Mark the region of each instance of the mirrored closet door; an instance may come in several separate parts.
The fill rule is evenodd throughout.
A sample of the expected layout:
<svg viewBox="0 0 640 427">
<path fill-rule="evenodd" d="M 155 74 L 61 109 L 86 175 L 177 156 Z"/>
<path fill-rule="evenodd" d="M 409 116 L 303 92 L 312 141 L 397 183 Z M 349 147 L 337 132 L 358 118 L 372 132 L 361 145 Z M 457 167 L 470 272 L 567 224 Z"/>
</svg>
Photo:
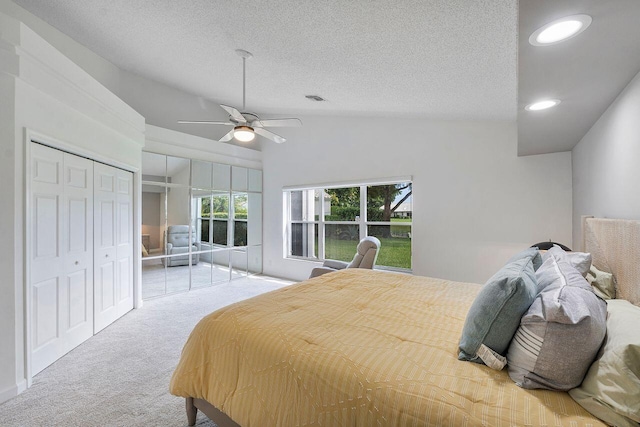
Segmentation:
<svg viewBox="0 0 640 427">
<path fill-rule="evenodd" d="M 224 282 L 251 274 L 262 273 L 262 171 L 204 161 L 143 152 L 142 193 L 142 293 L 144 299 Z"/>
</svg>

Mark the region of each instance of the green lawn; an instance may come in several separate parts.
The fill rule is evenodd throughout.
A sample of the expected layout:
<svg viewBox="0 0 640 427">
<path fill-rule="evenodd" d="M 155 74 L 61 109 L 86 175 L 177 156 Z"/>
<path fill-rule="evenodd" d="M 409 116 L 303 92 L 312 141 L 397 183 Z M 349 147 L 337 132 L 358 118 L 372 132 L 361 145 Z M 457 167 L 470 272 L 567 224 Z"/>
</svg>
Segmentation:
<svg viewBox="0 0 640 427">
<path fill-rule="evenodd" d="M 407 233 L 411 231 L 411 225 L 405 225 L 402 223 L 411 223 L 412 219 L 410 218 L 392 218 L 391 221 L 393 223 L 399 223 L 390 226 L 390 230 L 393 235 L 397 237 L 403 236 L 407 236 Z"/>
<path fill-rule="evenodd" d="M 381 243 L 381 247 L 377 261 L 377 265 L 384 266 L 411 269 L 411 240 L 408 238 L 389 238 L 379 237 Z M 325 247 L 325 259 L 331 259 L 340 260 L 348 262 L 352 260 L 355 253 L 358 241 L 352 240 L 327 239 Z M 406 230 L 406 227 L 401 228 Z"/>
<path fill-rule="evenodd" d="M 412 220 L 412 218 L 391 218 L 391 222 L 411 222 Z"/>
</svg>

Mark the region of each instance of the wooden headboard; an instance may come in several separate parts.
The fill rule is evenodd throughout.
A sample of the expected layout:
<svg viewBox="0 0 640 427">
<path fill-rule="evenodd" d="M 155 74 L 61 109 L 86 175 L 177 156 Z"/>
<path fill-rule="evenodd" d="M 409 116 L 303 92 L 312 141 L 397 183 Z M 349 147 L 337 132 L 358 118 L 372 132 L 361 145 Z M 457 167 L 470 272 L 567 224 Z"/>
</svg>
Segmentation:
<svg viewBox="0 0 640 427">
<path fill-rule="evenodd" d="M 583 250 L 592 254 L 592 263 L 597 269 L 614 274 L 617 284 L 617 294 L 616 298 L 628 300 L 633 304 L 640 306 L 640 221 L 635 220 L 604 219 L 584 216 L 582 220 Z"/>
</svg>

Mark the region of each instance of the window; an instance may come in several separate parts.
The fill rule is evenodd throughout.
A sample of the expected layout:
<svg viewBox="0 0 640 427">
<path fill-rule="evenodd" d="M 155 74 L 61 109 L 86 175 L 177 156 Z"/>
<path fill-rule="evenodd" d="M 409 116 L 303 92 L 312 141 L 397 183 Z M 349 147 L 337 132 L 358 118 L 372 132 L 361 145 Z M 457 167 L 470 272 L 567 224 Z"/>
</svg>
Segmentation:
<svg viewBox="0 0 640 427">
<path fill-rule="evenodd" d="M 234 246 L 247 246 L 247 229 L 248 207 L 248 198 L 246 193 L 233 193 L 233 211 L 234 219 L 233 223 L 234 229 Z"/>
<path fill-rule="evenodd" d="M 227 246 L 228 237 L 227 236 L 229 213 L 229 193 L 224 193 L 218 194 L 214 193 L 197 197 L 197 206 L 196 210 L 199 214 L 196 219 L 197 221 L 197 229 L 199 233 L 199 239 L 201 243 L 205 243 L 222 246 Z M 246 221 L 246 211 L 245 213 L 245 223 Z"/>
<path fill-rule="evenodd" d="M 298 257 L 318 259 L 318 224 L 320 212 L 320 204 L 321 190 L 303 190 L 289 192 L 290 204 L 290 214 L 289 235 L 290 249 L 289 254 Z"/>
<path fill-rule="evenodd" d="M 287 239 L 285 251 L 287 257 L 317 260 L 332 259 L 349 262 L 353 259 L 358 242 L 367 235 L 378 237 L 382 243 L 376 266 L 394 269 L 411 270 L 412 184 L 408 179 L 371 184 L 341 185 L 329 186 L 321 188 L 285 189 L 284 196 L 287 204 L 286 231 Z"/>
</svg>

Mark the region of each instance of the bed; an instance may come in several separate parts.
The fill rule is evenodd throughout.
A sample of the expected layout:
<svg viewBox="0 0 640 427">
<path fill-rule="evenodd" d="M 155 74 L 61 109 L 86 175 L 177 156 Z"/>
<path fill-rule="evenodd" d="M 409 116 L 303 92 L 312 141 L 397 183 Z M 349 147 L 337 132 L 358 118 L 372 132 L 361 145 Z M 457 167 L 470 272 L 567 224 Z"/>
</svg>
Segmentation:
<svg viewBox="0 0 640 427">
<path fill-rule="evenodd" d="M 458 343 L 467 312 L 481 286 L 474 284 L 371 270 L 349 269 L 325 275 L 229 306 L 206 316 L 195 328 L 187 342 L 170 384 L 170 393 L 186 398 L 188 425 L 194 425 L 197 411 L 201 410 L 219 426 L 406 426 L 410 425 L 451 426 L 601 426 L 606 425 L 587 412 L 564 392 L 522 389 L 515 385 L 505 370 L 497 371 L 483 365 L 457 360 Z M 587 251 L 593 252 L 594 264 L 617 275 L 620 297 L 640 300 L 638 263 L 629 261 L 640 259 L 640 221 L 585 219 L 583 233 Z"/>
</svg>

